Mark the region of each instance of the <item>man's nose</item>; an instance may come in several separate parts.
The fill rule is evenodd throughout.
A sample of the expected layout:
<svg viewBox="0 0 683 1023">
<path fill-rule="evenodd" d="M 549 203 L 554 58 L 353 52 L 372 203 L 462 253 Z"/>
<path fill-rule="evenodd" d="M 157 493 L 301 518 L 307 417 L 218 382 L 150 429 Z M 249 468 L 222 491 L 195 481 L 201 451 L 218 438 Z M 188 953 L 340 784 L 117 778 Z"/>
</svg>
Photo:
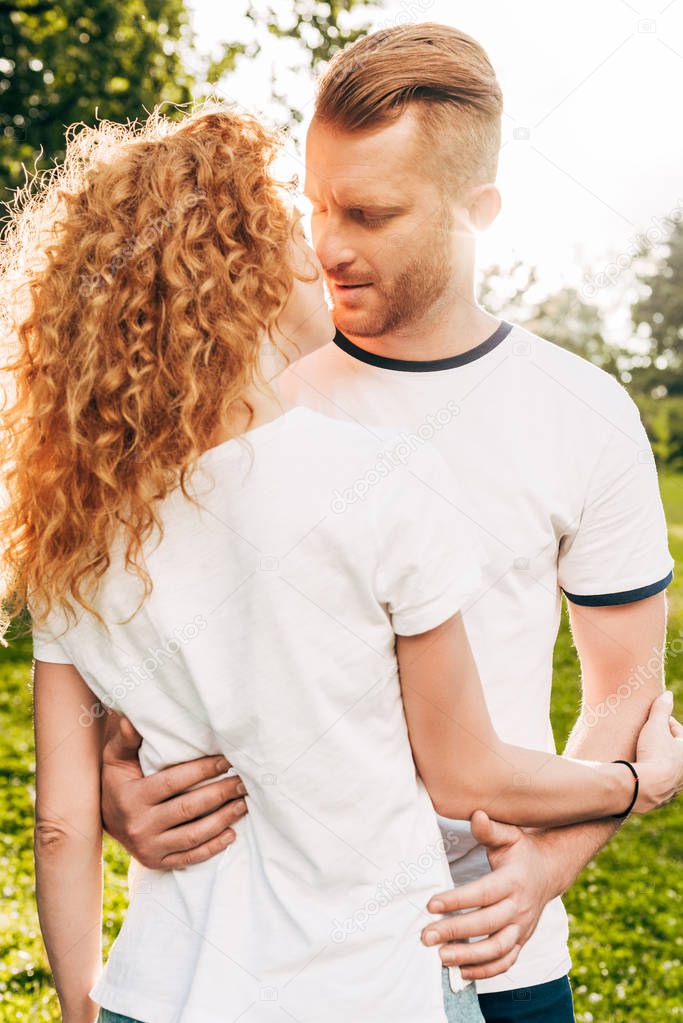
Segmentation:
<svg viewBox="0 0 683 1023">
<path fill-rule="evenodd" d="M 313 240 L 316 253 L 325 272 L 331 272 L 336 269 L 344 268 L 353 262 L 356 254 L 342 230 L 329 222 L 324 225 L 320 225 L 313 230 Z"/>
</svg>

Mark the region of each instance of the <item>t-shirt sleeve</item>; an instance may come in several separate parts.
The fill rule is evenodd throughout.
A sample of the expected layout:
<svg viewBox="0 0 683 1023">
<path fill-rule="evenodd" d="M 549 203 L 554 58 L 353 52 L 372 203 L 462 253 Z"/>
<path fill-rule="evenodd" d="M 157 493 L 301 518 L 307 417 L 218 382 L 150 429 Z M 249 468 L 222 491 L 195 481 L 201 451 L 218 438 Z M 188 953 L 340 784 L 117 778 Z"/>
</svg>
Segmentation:
<svg viewBox="0 0 683 1023">
<path fill-rule="evenodd" d="M 435 450 L 426 446 L 412 453 L 409 459 L 378 487 L 380 499 L 375 502 L 378 561 L 375 584 L 378 598 L 387 608 L 395 634 L 408 636 L 428 631 L 464 609 L 482 587 L 481 563 L 484 553 L 475 539 L 471 525 L 459 507 L 457 483 L 449 466 Z"/>
<path fill-rule="evenodd" d="M 73 657 L 69 654 L 64 636 L 67 631 L 62 616 L 53 608 L 46 618 L 42 617 L 38 619 L 32 615 L 32 627 L 33 655 L 34 659 L 53 663 L 68 664 L 73 663 Z M 31 606 L 29 601 L 29 611 Z"/>
<path fill-rule="evenodd" d="M 653 453 L 637 407 L 622 386 L 615 384 L 615 402 L 610 418 L 611 427 L 589 479 L 580 515 L 560 541 L 558 569 L 559 584 L 570 602 L 586 606 L 609 606 L 634 602 L 655 594 L 666 588 L 672 580 L 674 563 L 668 548 L 667 530 Z"/>
</svg>

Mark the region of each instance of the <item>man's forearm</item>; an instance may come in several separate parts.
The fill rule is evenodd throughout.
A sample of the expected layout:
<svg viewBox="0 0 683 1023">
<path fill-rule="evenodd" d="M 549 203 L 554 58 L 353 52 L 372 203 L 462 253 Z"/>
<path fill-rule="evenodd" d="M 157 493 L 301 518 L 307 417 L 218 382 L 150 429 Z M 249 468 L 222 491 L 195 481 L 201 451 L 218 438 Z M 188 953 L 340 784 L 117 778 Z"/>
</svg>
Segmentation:
<svg viewBox="0 0 683 1023">
<path fill-rule="evenodd" d="M 623 822 L 615 819 L 607 819 L 535 832 L 542 841 L 544 849 L 552 861 L 553 895 L 560 895 L 573 884 L 579 874 L 590 861 L 607 843 L 619 829 Z M 582 717 L 577 721 L 567 742 L 564 753 L 575 758 L 598 760 L 632 759 L 635 754 L 637 735 L 643 722 L 640 718 L 626 721 L 626 715 L 611 714 L 589 726 Z"/>
</svg>

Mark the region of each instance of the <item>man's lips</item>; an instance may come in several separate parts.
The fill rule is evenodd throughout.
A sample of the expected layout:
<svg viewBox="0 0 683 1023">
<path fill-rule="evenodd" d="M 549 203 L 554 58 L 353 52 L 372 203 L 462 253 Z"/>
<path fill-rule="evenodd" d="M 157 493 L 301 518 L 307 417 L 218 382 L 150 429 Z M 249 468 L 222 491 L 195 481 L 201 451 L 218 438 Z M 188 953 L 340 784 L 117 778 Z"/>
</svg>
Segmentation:
<svg viewBox="0 0 683 1023">
<path fill-rule="evenodd" d="M 371 282 L 359 282 L 337 281 L 331 280 L 329 283 L 332 290 L 342 294 L 350 295 L 372 286 Z"/>
<path fill-rule="evenodd" d="M 330 282 L 330 290 L 333 301 L 335 305 L 342 307 L 354 308 L 364 306 L 366 299 L 365 293 L 373 287 L 369 282 Z"/>
<path fill-rule="evenodd" d="M 351 287 L 370 287 L 372 282 L 368 280 L 335 280 L 333 276 L 327 278 L 329 284 L 333 287 L 342 287 L 346 288 Z"/>
</svg>

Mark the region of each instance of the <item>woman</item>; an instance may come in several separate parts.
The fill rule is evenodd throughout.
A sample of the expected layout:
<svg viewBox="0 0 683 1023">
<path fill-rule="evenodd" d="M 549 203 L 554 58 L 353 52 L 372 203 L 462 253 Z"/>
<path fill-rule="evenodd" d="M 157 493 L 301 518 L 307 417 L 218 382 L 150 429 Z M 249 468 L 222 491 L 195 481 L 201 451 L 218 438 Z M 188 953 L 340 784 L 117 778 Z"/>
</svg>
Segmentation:
<svg viewBox="0 0 683 1023">
<path fill-rule="evenodd" d="M 155 112 L 142 127 L 105 124 L 70 136 L 65 163 L 15 215 L 3 278 L 14 314 L 15 355 L 5 368 L 15 396 L 5 415 L 5 606 L 8 619 L 28 604 L 34 624 L 37 783 L 36 840 L 37 895 L 41 924 L 65 1023 L 103 1021 L 209 1023 L 294 1018 L 304 1023 L 480 1021 L 472 985 L 455 992 L 436 952 L 419 941 L 428 899 L 450 881 L 434 810 L 460 820 L 495 798 L 497 817 L 526 825 L 558 824 L 657 806 L 672 797 L 681 781 L 667 703 L 659 700 L 639 743 L 639 793 L 630 766 L 573 762 L 503 744 L 492 730 L 459 612 L 480 581 L 467 541 L 440 496 L 451 485 L 439 457 L 424 449 L 341 515 L 331 512 L 332 495 L 363 475 L 379 443 L 363 429 L 282 404 L 274 378 L 286 362 L 330 340 L 333 331 L 312 257 L 268 168 L 276 143 L 253 118 L 210 105 L 173 124 Z M 246 782 L 250 812 L 237 824 L 241 840 L 211 860 L 185 870 L 153 871 L 131 864 L 129 909 L 104 973 L 100 976 L 101 846 L 99 776 L 101 704 L 125 712 L 144 737 L 139 757 L 146 773 L 205 753 L 224 753 Z"/>
</svg>

